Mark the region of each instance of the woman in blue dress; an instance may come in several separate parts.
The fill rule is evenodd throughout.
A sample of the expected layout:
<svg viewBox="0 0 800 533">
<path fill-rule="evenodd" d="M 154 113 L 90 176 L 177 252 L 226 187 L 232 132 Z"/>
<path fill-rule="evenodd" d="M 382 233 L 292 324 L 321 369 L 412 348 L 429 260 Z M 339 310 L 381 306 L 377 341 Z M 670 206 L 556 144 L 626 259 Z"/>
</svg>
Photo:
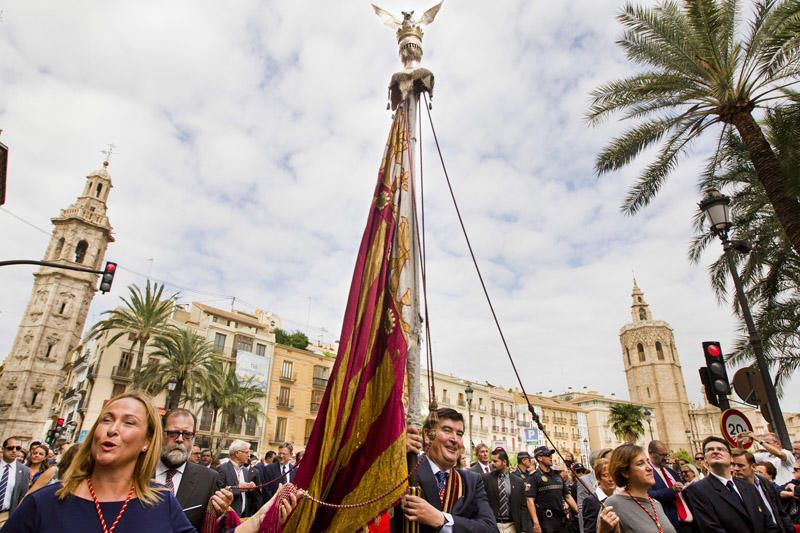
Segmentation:
<svg viewBox="0 0 800 533">
<path fill-rule="evenodd" d="M 172 492 L 151 481 L 158 461 L 163 439 L 159 417 L 148 396 L 136 391 L 117 396 L 106 404 L 61 480 L 28 496 L 11 515 L 1 533 L 142 533 L 189 533 L 195 531 Z M 256 533 L 272 500 L 252 518 L 235 529 L 236 533 Z M 220 491 L 212 497 L 212 504 L 220 511 L 226 509 L 232 497 L 228 491 Z M 297 501 L 293 497 L 291 501 L 281 503 L 281 519 L 285 517 Z"/>
</svg>

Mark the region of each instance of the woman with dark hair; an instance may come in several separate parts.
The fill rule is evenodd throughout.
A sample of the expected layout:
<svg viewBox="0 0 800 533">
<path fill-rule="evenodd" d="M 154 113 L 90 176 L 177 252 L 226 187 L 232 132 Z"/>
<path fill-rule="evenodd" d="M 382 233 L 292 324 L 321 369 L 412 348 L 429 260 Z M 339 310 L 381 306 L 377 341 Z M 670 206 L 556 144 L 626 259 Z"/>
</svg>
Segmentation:
<svg viewBox="0 0 800 533">
<path fill-rule="evenodd" d="M 623 489 L 621 493 L 613 495 L 606 499 L 598 520 L 598 533 L 676 533 L 660 503 L 649 496 L 647 491 L 655 483 L 653 469 L 643 448 L 633 444 L 623 444 L 613 451 L 609 465 L 609 472 L 617 486 Z"/>
<path fill-rule="evenodd" d="M 38 443 L 31 446 L 27 464 L 30 470 L 30 483 L 32 484 L 36 482 L 40 475 L 48 469 L 48 462 L 47 457 L 49 453 L 49 449 L 45 444 Z"/>
<path fill-rule="evenodd" d="M 9 518 L 3 531 L 18 533 L 110 533 L 130 533 L 146 531 L 169 533 L 190 533 L 196 531 L 186 517 L 172 491 L 152 482 L 152 476 L 159 458 L 163 440 L 160 418 L 147 395 L 138 391 L 120 394 L 106 404 L 83 442 L 79 445 L 74 458 L 59 482 L 45 487 L 25 498 Z M 237 533 L 256 533 L 273 500 L 266 505 L 252 518 L 235 529 Z M 233 498 L 229 491 L 222 491 L 212 496 L 211 504 L 220 514 L 226 510 Z M 280 503 L 281 519 L 286 519 L 296 501 L 293 497 Z"/>
</svg>

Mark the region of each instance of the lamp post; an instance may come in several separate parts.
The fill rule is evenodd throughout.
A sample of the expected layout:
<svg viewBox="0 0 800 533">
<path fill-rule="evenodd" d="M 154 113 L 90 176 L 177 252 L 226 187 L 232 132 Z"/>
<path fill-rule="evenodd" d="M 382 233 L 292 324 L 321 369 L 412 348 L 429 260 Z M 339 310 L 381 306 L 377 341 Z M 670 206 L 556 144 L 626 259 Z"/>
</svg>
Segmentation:
<svg viewBox="0 0 800 533">
<path fill-rule="evenodd" d="M 648 426 L 650 436 L 650 440 L 653 441 L 654 439 L 651 422 L 652 417 L 652 413 L 649 409 L 645 408 L 644 412 L 644 416 Z"/>
<path fill-rule="evenodd" d="M 589 458 L 588 440 L 589 439 L 585 438 L 583 440 L 583 444 L 584 458 L 583 460 L 584 466 L 589 466 L 591 465 L 587 465 Z"/>
<path fill-rule="evenodd" d="M 750 252 L 750 246 L 746 241 L 729 240 L 728 235 L 729 230 L 732 225 L 729 208 L 730 198 L 724 195 L 715 189 L 709 189 L 699 206 L 711 223 L 711 230 L 722 242 L 724 253 L 734 284 L 739 304 L 748 332 L 750 342 L 755 356 L 760 377 L 766 392 L 766 406 L 770 420 L 784 448 L 791 449 L 791 443 L 776 394 L 775 388 L 770 376 L 760 337 L 756 329 L 747 298 L 731 251 L 735 250 L 745 253 Z"/>
<path fill-rule="evenodd" d="M 468 410 L 468 423 L 470 446 L 470 462 L 471 462 L 474 449 L 473 437 L 472 428 L 472 421 L 471 408 L 473 397 L 474 391 L 469 382 L 465 390 L 465 394 Z"/>
<path fill-rule="evenodd" d="M 174 392 L 177 386 L 177 380 L 173 375 L 167 383 L 168 394 L 167 399 L 167 409 L 172 409 L 176 408 L 174 394 Z"/>
<path fill-rule="evenodd" d="M 694 450 L 693 435 L 691 429 L 686 429 L 685 432 L 687 439 L 689 443 L 689 449 L 688 451 L 693 454 L 694 454 Z"/>
</svg>

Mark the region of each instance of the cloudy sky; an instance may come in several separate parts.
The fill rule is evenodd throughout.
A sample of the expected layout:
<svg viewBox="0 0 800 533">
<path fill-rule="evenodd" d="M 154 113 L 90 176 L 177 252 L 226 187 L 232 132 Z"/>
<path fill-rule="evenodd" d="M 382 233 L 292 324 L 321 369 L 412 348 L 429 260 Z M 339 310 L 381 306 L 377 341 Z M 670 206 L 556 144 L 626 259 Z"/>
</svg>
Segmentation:
<svg viewBox="0 0 800 533">
<path fill-rule="evenodd" d="M 88 323 L 115 304 L 129 283 L 142 284 L 147 274 L 181 288 L 182 299 L 230 308 L 232 295 L 239 310 L 267 309 L 282 316 L 287 329 L 304 329 L 312 339 L 337 339 L 353 266 L 391 117 L 385 108 L 387 80 L 400 67 L 393 32 L 378 21 L 367 1 L 114 2 L 0 2 L 0 125 L 3 142 L 11 147 L 7 204 L 0 211 L 3 259 L 41 258 L 49 240 L 50 218 L 76 198 L 88 173 L 102 164 L 101 150 L 112 142 L 110 216 L 116 238 L 106 257 L 121 263 L 113 293 L 95 297 Z M 633 271 L 656 317 L 673 325 L 691 401 L 700 401 L 701 340 L 717 340 L 730 347 L 736 326 L 728 307 L 717 302 L 709 287 L 705 268 L 721 250 L 715 246 L 697 266 L 687 261 L 692 215 L 700 196 L 695 179 L 712 140 L 697 145 L 651 206 L 633 218 L 618 210 L 628 187 L 647 158 L 623 172 L 598 178 L 593 173 L 593 156 L 622 126 L 614 120 L 590 129 L 583 118 L 590 91 L 601 82 L 634 72 L 614 42 L 621 32 L 615 19 L 621 0 L 554 2 L 448 0 L 424 38 L 425 63 L 437 76 L 432 116 L 473 244 L 528 392 L 563 392 L 568 386 L 628 397 L 617 331 L 629 320 Z M 430 304 L 436 370 L 513 387 L 513 377 L 469 259 L 433 148 L 429 129 L 424 129 L 423 146 L 427 204 Z M 32 284 L 30 267 L 7 267 L 1 272 L 0 357 L 9 351 Z M 424 11 L 432 2 L 385 0 L 386 9 Z M 800 390 L 796 382 L 787 390 L 787 408 L 800 410 Z"/>
</svg>

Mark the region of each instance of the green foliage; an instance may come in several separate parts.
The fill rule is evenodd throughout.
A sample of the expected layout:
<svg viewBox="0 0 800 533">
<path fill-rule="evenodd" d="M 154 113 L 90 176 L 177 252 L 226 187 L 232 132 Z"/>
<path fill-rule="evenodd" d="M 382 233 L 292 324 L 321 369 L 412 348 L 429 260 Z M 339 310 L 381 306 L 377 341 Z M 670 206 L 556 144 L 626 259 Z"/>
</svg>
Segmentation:
<svg viewBox="0 0 800 533">
<path fill-rule="evenodd" d="M 172 377 L 178 381 L 174 393 L 179 404 L 193 403 L 197 398 L 197 392 L 211 386 L 210 379 L 218 353 L 212 343 L 188 329 L 183 328 L 173 330 L 154 338 L 153 345 L 155 349 L 150 355 L 150 359 L 143 369 L 139 382 L 141 386 L 151 394 L 157 394 L 167 389 L 167 384 Z"/>
<path fill-rule="evenodd" d="M 703 186 L 717 188 L 730 196 L 733 225 L 730 238 L 734 240 L 746 240 L 752 245 L 752 252 L 746 255 L 734 253 L 735 262 L 741 275 L 770 368 L 779 393 L 800 365 L 800 259 L 780 223 L 751 162 L 741 137 L 730 131 L 723 139 L 718 160 L 710 162 L 703 178 Z M 763 128 L 795 195 L 800 196 L 800 103 L 771 111 L 765 117 Z M 728 265 L 717 238 L 708 230 L 703 212 L 698 209 L 695 218 L 696 234 L 688 255 L 692 261 L 699 262 L 708 246 L 720 254 L 709 269 L 711 283 L 720 301 L 730 301 L 735 314 L 742 316 L 732 284 Z M 755 361 L 745 326 L 742 320 L 739 335 L 729 353 L 729 360 L 735 364 L 747 364 Z"/>
<path fill-rule="evenodd" d="M 693 455 L 686 450 L 682 449 L 678 449 L 677 451 L 673 451 L 671 455 L 672 455 L 673 459 L 678 459 L 682 460 L 687 463 L 694 464 L 694 460 Z"/>
<path fill-rule="evenodd" d="M 633 215 L 651 201 L 694 141 L 714 125 L 722 137 L 733 125 L 742 135 L 750 158 L 757 154 L 759 180 L 767 186 L 781 224 L 790 234 L 795 250 L 800 250 L 800 203 L 786 187 L 786 180 L 752 116 L 753 110 L 786 101 L 787 88 L 797 83 L 800 70 L 800 4 L 797 0 L 756 0 L 754 12 L 745 25 L 739 20 L 740 2 L 736 0 L 684 0 L 680 2 L 666 0 L 655 6 L 642 7 L 627 3 L 618 18 L 625 30 L 619 42 L 631 62 L 641 66 L 643 71 L 626 78 L 605 83 L 593 91 L 587 117 L 593 125 L 615 114 L 633 125 L 619 137 L 611 141 L 597 156 L 595 167 L 598 174 L 619 170 L 630 163 L 649 147 L 658 147 L 656 158 L 643 171 L 622 205 L 623 212 Z"/>
<path fill-rule="evenodd" d="M 304 349 L 308 346 L 309 342 L 307 335 L 300 331 L 296 330 L 290 334 L 280 328 L 274 328 L 273 333 L 275 334 L 277 343 L 290 346 L 301 349 Z"/>
<path fill-rule="evenodd" d="M 178 294 L 174 294 L 167 297 L 163 297 L 164 285 L 156 283 L 152 285 L 148 279 L 144 292 L 135 284 L 128 286 L 129 293 L 128 298 L 121 297 L 124 306 L 101 313 L 107 317 L 95 324 L 89 331 L 89 336 L 97 338 L 110 331 L 114 332 L 107 344 L 111 345 L 123 336 L 128 336 L 132 339 L 131 350 L 138 348 L 137 358 L 133 377 L 134 385 L 138 385 L 140 376 L 145 348 L 152 337 L 165 334 L 175 328 L 167 322 L 172 314 Z"/>
<path fill-rule="evenodd" d="M 610 408 L 608 422 L 617 438 L 626 442 L 635 443 L 644 433 L 644 428 L 643 423 L 645 416 L 643 407 L 632 404 L 615 404 Z"/>
</svg>

